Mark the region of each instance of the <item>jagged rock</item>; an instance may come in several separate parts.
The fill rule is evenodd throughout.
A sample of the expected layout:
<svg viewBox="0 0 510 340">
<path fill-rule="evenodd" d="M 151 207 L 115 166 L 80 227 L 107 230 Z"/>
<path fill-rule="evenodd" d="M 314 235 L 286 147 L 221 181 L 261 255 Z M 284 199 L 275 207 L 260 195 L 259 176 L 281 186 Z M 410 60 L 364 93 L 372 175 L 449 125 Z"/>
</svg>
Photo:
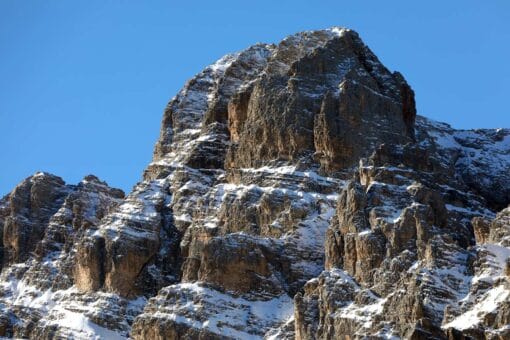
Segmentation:
<svg viewBox="0 0 510 340">
<path fill-rule="evenodd" d="M 229 339 L 260 338 L 270 329 L 279 325 L 282 321 L 292 316 L 293 308 L 291 299 L 285 295 L 278 296 L 271 298 L 261 298 L 253 300 L 247 300 L 241 297 L 234 297 L 227 293 L 220 292 L 200 283 L 182 283 L 163 288 L 156 297 L 152 298 L 148 303 L 143 314 L 138 317 L 133 326 L 132 335 L 135 339 L 144 339 L 148 338 L 169 339 L 191 338 L 200 339 Z"/>
<path fill-rule="evenodd" d="M 245 238 L 241 236 L 234 235 L 231 237 L 211 237 L 205 242 L 199 245 L 195 242 L 191 247 L 193 248 L 192 253 L 188 254 L 184 267 L 183 281 L 193 282 L 198 281 L 207 282 L 219 288 L 237 293 L 238 294 L 261 291 L 264 292 L 271 292 L 275 294 L 282 294 L 281 289 L 278 281 L 274 280 L 268 261 L 257 243 L 249 238 Z M 204 236 L 195 235 L 191 236 L 194 239 L 204 239 Z"/>
<path fill-rule="evenodd" d="M 486 220 L 480 217 L 475 217 L 472 221 L 473 228 L 475 237 L 475 240 L 477 244 L 485 244 L 488 239 L 490 232 L 490 223 Z"/>
<path fill-rule="evenodd" d="M 470 279 L 469 292 L 459 305 L 448 308 L 443 321 L 443 327 L 448 330 L 448 334 L 451 338 L 459 334 L 484 338 L 504 338 L 510 335 L 508 328 L 510 321 L 510 281 L 508 275 L 508 264 L 510 260 L 510 250 L 508 241 L 510 237 L 510 209 L 506 208 L 497 214 L 494 220 L 490 222 L 478 219 L 473 219 L 475 230 L 484 229 L 478 232 L 482 237 L 477 237 L 476 258 L 473 262 L 474 275 Z"/>
<path fill-rule="evenodd" d="M 58 209 L 62 203 L 64 198 L 67 193 L 67 188 L 61 178 L 45 173 L 38 173 L 33 176 L 28 178 L 18 185 L 9 195 L 7 201 L 7 209 L 4 209 L 3 224 L 3 258 L 4 266 L 14 263 L 22 262 L 27 260 L 30 253 L 35 250 L 36 245 L 43 237 L 45 230 L 44 228 L 47 224 L 50 218 Z"/>
<path fill-rule="evenodd" d="M 106 262 L 105 257 L 105 240 L 101 237 L 97 237 L 90 240 L 84 240 L 79 244 L 77 246 L 76 260 L 74 274 L 74 281 L 77 288 L 82 291 L 95 291 L 99 289 L 104 285 L 105 277 L 105 272 L 104 263 Z"/>
<path fill-rule="evenodd" d="M 356 163 L 361 157 L 370 153 L 375 141 L 386 141 L 390 143 L 404 143 L 412 140 L 414 133 L 413 127 L 415 116 L 414 93 L 398 73 L 391 74 L 362 42 L 354 31 L 342 29 L 336 30 L 307 32 L 286 38 L 277 46 L 267 63 L 267 71 L 250 85 L 250 90 L 241 92 L 232 102 L 230 111 L 235 145 L 230 150 L 230 167 L 258 167 L 264 161 L 278 159 L 290 161 L 313 155 L 319 159 L 325 171 L 332 172 L 346 168 Z M 350 141 L 360 135 L 367 135 L 356 143 Z"/>
<path fill-rule="evenodd" d="M 127 196 L 91 175 L 74 187 L 49 174 L 36 174 L 0 200 L 0 258 L 3 265 L 0 277 L 0 336 L 39 338 L 229 339 L 446 338 L 508 338 L 510 283 L 510 208 L 504 209 L 510 201 L 510 129 L 461 131 L 416 115 L 414 92 L 398 72 L 389 72 L 351 29 L 333 28 L 295 34 L 274 45 L 258 44 L 220 59 L 190 80 L 166 107 L 153 159 L 140 181 Z"/>
<path fill-rule="evenodd" d="M 91 175 L 87 176 L 76 186 L 66 184 L 58 177 L 44 173 L 38 173 L 21 183 L 25 189 L 31 186 L 32 200 L 26 200 L 22 208 L 20 201 L 16 202 L 17 206 L 10 213 L 31 211 L 32 216 L 38 216 L 32 221 L 40 224 L 36 226 L 41 230 L 36 235 L 41 238 L 26 247 L 33 249 L 32 257 L 24 263 L 13 266 L 8 266 L 3 269 L 0 278 L 2 283 L 9 283 L 0 288 L 0 302 L 4 307 L 0 315 L 0 319 L 4 320 L 1 335 L 13 337 L 53 337 L 60 333 L 58 324 L 51 327 L 42 326 L 49 321 L 48 311 L 58 298 L 58 294 L 65 295 L 75 282 L 74 267 L 77 245 L 88 230 L 95 227 L 103 217 L 112 211 L 125 195 L 121 190 L 108 187 L 106 183 Z M 39 210 L 33 209 L 42 205 L 32 203 L 37 197 L 40 202 L 48 202 L 53 199 L 52 204 L 46 203 L 44 220 Z M 19 186 L 8 197 L 19 196 Z M 79 279 L 90 281 L 89 277 L 80 277 Z M 59 309 L 60 315 L 67 309 Z M 93 251 L 90 256 L 98 256 Z M 98 287 L 89 287 L 93 290 Z"/>
<path fill-rule="evenodd" d="M 470 265 L 472 257 L 467 248 L 474 243 L 469 218 L 466 214 L 476 215 L 475 210 L 483 211 L 485 199 L 470 194 L 464 198 L 457 193 L 465 190 L 465 183 L 450 177 L 446 185 L 443 177 L 455 168 L 451 163 L 444 163 L 441 155 L 433 152 L 420 152 L 423 159 L 421 163 L 409 151 L 417 148 L 409 145 L 390 149 L 385 145 L 376 149 L 369 159 L 361 162 L 359 176 L 344 188 L 337 205 L 337 212 L 327 232 L 326 245 L 326 268 L 331 273 L 338 273 L 339 268 L 359 285 L 379 299 L 377 309 L 369 302 L 357 304 L 356 297 L 340 298 L 353 303 L 345 305 L 330 305 L 326 297 L 336 291 L 336 285 L 322 283 L 313 291 L 323 291 L 319 294 L 305 290 L 305 294 L 297 300 L 309 302 L 296 307 L 301 315 L 332 315 L 314 326 L 316 321 L 296 316 L 296 334 L 305 334 L 303 338 L 326 338 L 369 335 L 375 337 L 391 335 L 406 338 L 442 338 L 446 336 L 441 328 L 445 304 L 453 306 L 467 293 L 467 286 L 463 283 L 472 275 Z M 474 211 L 456 207 L 459 201 L 466 202 Z M 455 190 L 456 195 L 444 190 L 445 185 Z M 302 310 L 308 303 L 311 310 Z M 493 230 L 503 230 L 499 227 Z"/>
</svg>

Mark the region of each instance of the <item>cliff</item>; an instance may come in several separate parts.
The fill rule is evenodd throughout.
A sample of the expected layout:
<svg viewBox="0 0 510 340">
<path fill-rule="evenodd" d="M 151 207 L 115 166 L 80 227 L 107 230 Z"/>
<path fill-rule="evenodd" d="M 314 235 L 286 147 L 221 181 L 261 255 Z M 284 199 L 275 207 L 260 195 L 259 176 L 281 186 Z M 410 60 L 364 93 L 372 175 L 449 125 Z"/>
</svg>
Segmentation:
<svg viewBox="0 0 510 340">
<path fill-rule="evenodd" d="M 141 180 L 127 196 L 91 175 L 75 186 L 55 176 L 40 172 L 22 182 L 0 201 L 0 262 L 0 336 L 30 338 L 236 339 L 433 338 L 475 338 L 504 339 L 510 335 L 510 129 L 460 130 L 416 115 L 414 93 L 401 74 L 389 71 L 352 29 L 334 28 L 291 35 L 276 45 L 258 44 L 222 58 L 192 78 L 166 107 L 154 155 Z"/>
</svg>

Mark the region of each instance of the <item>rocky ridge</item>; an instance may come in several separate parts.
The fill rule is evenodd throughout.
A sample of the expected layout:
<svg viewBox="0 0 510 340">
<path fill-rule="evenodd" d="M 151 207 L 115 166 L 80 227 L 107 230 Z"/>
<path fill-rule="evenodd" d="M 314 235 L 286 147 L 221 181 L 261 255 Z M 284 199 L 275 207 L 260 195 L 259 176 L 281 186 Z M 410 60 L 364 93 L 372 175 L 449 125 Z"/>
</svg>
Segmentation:
<svg viewBox="0 0 510 340">
<path fill-rule="evenodd" d="M 225 56 L 191 79 L 166 107 L 153 158 L 140 181 L 127 196 L 91 175 L 74 187 L 55 176 L 41 172 L 25 180 L 0 201 L 1 260 L 0 291 L 0 336 L 38 338 L 231 339 L 426 338 L 478 338 L 501 339 L 510 336 L 510 173 L 510 129 L 461 131 L 416 115 L 414 93 L 401 74 L 387 70 L 354 31 L 337 27 L 326 30 L 303 32 L 286 38 L 276 45 L 258 44 L 240 52 Z"/>
</svg>

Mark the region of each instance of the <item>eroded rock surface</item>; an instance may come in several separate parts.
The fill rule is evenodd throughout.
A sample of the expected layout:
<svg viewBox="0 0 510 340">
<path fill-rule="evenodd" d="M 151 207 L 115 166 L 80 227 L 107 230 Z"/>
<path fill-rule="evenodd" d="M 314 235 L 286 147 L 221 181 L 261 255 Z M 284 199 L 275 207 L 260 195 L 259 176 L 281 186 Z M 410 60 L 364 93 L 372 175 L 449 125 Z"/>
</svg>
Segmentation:
<svg viewBox="0 0 510 340">
<path fill-rule="evenodd" d="M 510 190 L 510 133 L 509 129 L 460 131 L 416 115 L 413 90 L 398 72 L 389 72 L 351 29 L 335 28 L 294 34 L 275 45 L 258 44 L 220 59 L 192 78 L 167 106 L 153 157 L 141 180 L 127 196 L 91 175 L 74 187 L 51 175 L 39 173 L 24 181 L 0 201 L 1 260 L 0 291 L 0 336 L 50 339 L 54 338 L 221 339 L 453 338 L 463 337 L 501 339 L 509 336 L 510 252 L 509 194 Z"/>
</svg>

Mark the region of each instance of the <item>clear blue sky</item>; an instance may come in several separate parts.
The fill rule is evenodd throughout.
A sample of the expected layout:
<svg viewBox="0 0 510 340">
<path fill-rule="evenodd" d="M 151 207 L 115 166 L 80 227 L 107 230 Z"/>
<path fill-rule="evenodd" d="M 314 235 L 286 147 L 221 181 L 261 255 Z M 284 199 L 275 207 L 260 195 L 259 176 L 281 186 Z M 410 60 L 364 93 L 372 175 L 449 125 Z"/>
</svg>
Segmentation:
<svg viewBox="0 0 510 340">
<path fill-rule="evenodd" d="M 277 42 L 282 38 L 297 31 L 324 28 L 336 25 L 354 28 L 388 68 L 402 72 L 416 92 L 418 110 L 420 114 L 449 123 L 458 128 L 493 127 L 510 127 L 510 114 L 508 105 L 510 72 L 510 1 L 300 1 L 112 1 L 0 0 L 0 195 L 7 193 L 21 180 L 39 170 L 48 171 L 63 177 L 68 183 L 76 183 L 86 174 L 93 173 L 110 184 L 128 191 L 139 179 L 152 154 L 153 146 L 158 136 L 162 111 L 167 102 L 189 78 L 226 53 L 238 50 L 257 42 Z"/>
</svg>

